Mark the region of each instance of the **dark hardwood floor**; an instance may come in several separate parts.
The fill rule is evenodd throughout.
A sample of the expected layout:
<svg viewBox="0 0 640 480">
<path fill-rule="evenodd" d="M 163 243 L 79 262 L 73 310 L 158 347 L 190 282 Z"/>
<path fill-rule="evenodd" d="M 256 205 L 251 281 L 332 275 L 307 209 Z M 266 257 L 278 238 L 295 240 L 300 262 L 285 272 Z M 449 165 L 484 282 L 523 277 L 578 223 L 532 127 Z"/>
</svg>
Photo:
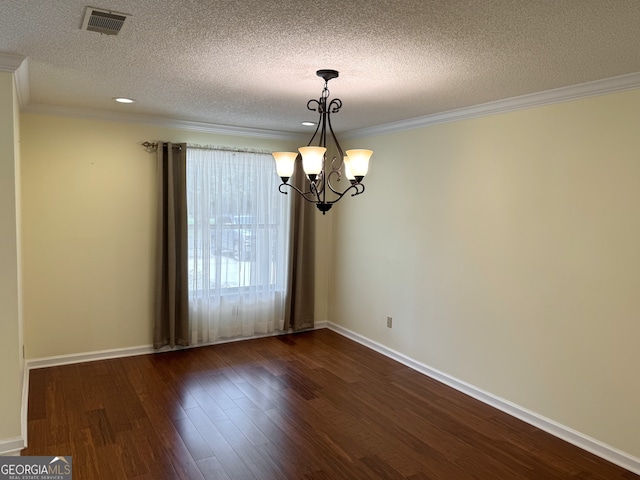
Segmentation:
<svg viewBox="0 0 640 480">
<path fill-rule="evenodd" d="M 27 448 L 22 455 L 73 455 L 74 480 L 89 479 L 396 479 L 535 479 L 640 479 L 637 476 L 441 384 L 327 329 L 311 332 L 225 344 L 173 352 L 33 370 L 30 375 Z"/>
</svg>

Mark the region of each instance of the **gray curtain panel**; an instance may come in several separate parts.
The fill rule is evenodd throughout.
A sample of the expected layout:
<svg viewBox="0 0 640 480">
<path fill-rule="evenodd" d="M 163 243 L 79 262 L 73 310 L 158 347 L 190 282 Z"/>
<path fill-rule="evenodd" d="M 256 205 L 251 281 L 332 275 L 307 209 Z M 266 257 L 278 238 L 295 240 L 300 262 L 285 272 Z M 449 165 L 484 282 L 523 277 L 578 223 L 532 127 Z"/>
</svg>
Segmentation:
<svg viewBox="0 0 640 480">
<path fill-rule="evenodd" d="M 305 200 L 296 193 L 290 193 L 292 200 L 290 231 L 290 243 L 288 280 L 286 297 L 284 330 L 290 329 L 296 331 L 314 328 L 315 294 L 315 216 L 317 212 L 315 206 Z M 298 157 L 293 176 L 289 181 L 302 190 L 306 181 L 302 166 L 300 157 Z"/>
<path fill-rule="evenodd" d="M 153 341 L 156 349 L 168 345 L 173 348 L 177 345 L 189 346 L 188 294 L 187 225 L 186 166 L 186 144 L 158 143 L 157 147 L 157 199 L 158 205 L 156 263 L 155 305 Z"/>
</svg>

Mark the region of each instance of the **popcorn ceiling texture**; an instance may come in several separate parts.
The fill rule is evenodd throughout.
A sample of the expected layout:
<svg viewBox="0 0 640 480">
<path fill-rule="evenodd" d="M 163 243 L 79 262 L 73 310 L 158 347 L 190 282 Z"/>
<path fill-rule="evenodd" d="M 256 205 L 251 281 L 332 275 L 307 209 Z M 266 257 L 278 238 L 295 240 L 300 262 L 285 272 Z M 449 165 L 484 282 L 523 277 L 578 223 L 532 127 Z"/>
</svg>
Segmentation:
<svg viewBox="0 0 640 480">
<path fill-rule="evenodd" d="M 640 71 L 640 1 L 636 0 L 313 0 L 247 0 L 243 1 L 187 0 L 103 0 L 90 6 L 132 14 L 117 37 L 79 30 L 87 0 L 0 0 L 0 52 L 27 55 L 32 103 L 147 115 L 290 132 L 307 131 L 299 122 L 316 117 L 305 109 L 307 100 L 318 97 L 324 82 L 314 74 L 318 68 L 338 69 L 340 77 L 329 83 L 332 96 L 342 98 L 345 107 L 333 120 L 337 131 L 352 130 L 619 75 Z M 125 95 L 138 101 L 131 106 L 116 105 L 110 98 Z"/>
</svg>

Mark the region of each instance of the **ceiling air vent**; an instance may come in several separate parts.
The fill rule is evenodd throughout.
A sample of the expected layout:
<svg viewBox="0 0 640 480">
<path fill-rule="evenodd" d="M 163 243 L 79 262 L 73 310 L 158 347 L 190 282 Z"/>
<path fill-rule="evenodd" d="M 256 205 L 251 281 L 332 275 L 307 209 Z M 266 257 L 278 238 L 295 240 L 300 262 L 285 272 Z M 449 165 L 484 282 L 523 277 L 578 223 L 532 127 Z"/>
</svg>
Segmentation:
<svg viewBox="0 0 640 480">
<path fill-rule="evenodd" d="M 131 15 L 110 11 L 102 10 L 87 6 L 81 29 L 109 35 L 117 35 L 123 27 L 125 20 Z"/>
</svg>

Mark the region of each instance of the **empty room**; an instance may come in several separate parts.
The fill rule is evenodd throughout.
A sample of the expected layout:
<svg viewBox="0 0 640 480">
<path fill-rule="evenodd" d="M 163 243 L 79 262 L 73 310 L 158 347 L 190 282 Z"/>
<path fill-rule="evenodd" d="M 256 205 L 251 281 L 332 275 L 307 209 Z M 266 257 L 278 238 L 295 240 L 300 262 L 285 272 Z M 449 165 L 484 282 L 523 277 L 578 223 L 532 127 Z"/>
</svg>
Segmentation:
<svg viewBox="0 0 640 480">
<path fill-rule="evenodd" d="M 640 3 L 635 0 L 335 1 L 110 0 L 89 4 L 75 0 L 0 1 L 0 478 L 121 479 L 622 479 L 640 479 L 640 142 Z"/>
</svg>

